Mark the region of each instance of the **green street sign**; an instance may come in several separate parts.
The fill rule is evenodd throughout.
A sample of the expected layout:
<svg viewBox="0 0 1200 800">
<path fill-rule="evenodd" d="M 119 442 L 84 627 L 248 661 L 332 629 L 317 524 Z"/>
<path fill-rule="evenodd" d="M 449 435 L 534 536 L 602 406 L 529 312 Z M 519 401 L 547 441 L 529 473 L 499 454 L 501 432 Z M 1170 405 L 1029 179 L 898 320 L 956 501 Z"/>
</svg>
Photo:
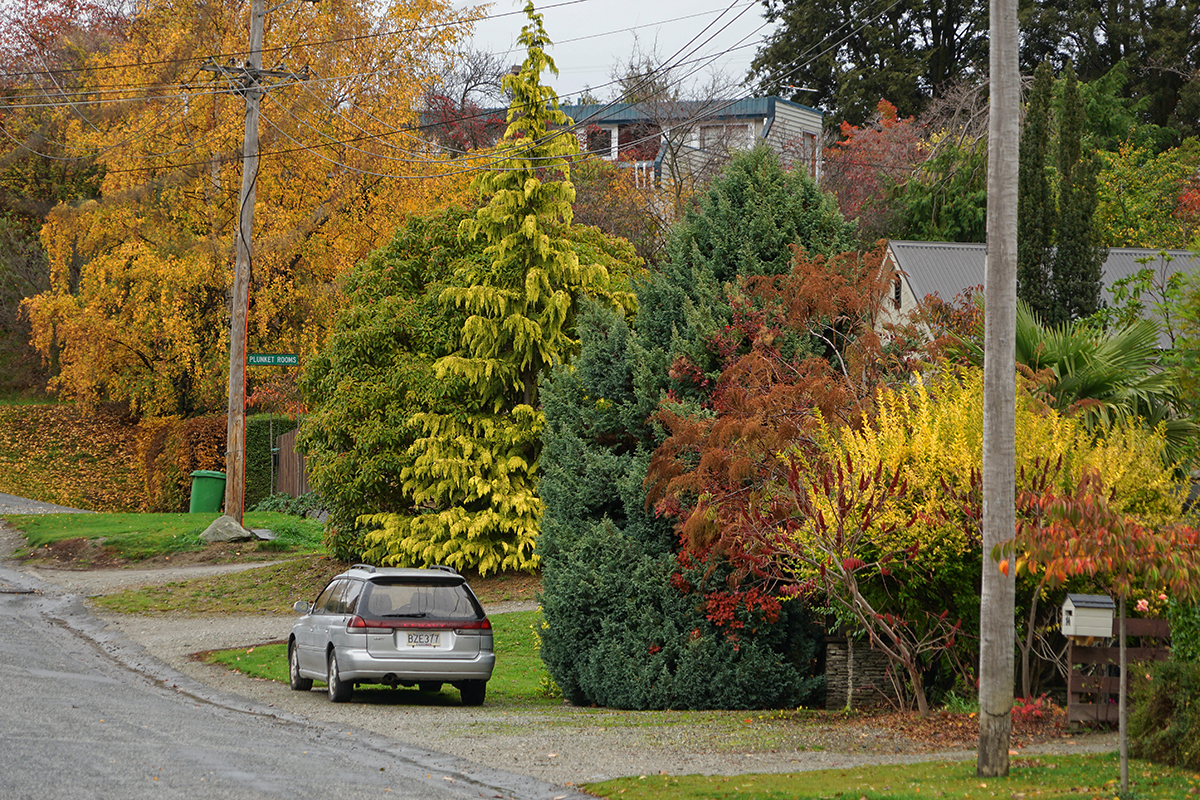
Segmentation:
<svg viewBox="0 0 1200 800">
<path fill-rule="evenodd" d="M 298 365 L 298 355 L 294 354 L 249 354 L 247 360 L 248 366 L 294 366 Z"/>
</svg>

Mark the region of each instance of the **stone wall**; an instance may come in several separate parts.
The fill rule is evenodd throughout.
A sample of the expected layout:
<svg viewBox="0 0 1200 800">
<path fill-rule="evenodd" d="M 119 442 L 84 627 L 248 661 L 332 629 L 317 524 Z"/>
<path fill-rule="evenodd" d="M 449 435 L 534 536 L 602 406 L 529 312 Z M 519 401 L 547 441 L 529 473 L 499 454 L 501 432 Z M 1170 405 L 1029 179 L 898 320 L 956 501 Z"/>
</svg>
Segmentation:
<svg viewBox="0 0 1200 800">
<path fill-rule="evenodd" d="M 853 686 L 851 708 L 884 705 L 897 706 L 895 685 L 890 674 L 890 663 L 884 654 L 873 648 L 865 641 L 853 641 L 849 650 L 847 638 L 831 637 L 826 639 L 825 675 L 826 679 L 826 709 L 839 710 L 847 707 L 847 694 Z"/>
</svg>

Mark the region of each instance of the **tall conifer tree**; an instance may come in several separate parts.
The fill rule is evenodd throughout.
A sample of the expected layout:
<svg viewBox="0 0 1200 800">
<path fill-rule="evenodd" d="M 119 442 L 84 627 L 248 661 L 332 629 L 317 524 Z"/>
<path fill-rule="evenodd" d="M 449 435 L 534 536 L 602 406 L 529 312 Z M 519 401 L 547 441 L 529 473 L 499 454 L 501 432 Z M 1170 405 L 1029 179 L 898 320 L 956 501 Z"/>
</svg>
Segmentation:
<svg viewBox="0 0 1200 800">
<path fill-rule="evenodd" d="M 1056 213 L 1047 171 L 1050 132 L 1053 77 L 1049 62 L 1043 62 L 1036 71 L 1026 110 L 1019 151 L 1017 267 L 1018 297 L 1023 300 L 1043 318 L 1047 318 L 1053 303 L 1053 289 L 1051 281 L 1051 266 Z"/>
<path fill-rule="evenodd" d="M 1059 121 L 1059 135 L 1057 161 L 1059 176 L 1059 216 L 1056 247 L 1052 269 L 1055 301 L 1045 319 L 1052 324 L 1062 324 L 1094 313 L 1100 306 L 1102 265 L 1107 253 L 1100 242 L 1094 219 L 1098 200 L 1097 189 L 1098 162 L 1093 152 L 1082 156 L 1082 142 L 1084 130 L 1084 111 L 1075 72 L 1069 61 L 1065 69 Z"/>
<path fill-rule="evenodd" d="M 414 462 L 400 473 L 405 491 L 424 512 L 415 516 L 383 515 L 372 520 L 383 528 L 368 535 L 369 555 L 391 564 L 436 563 L 478 568 L 482 573 L 536 567 L 534 548 L 543 506 L 535 488 L 544 417 L 536 401 L 537 377 L 542 370 L 566 360 L 579 346 L 573 335 L 577 303 L 586 294 L 619 306 L 633 298 L 609 291 L 609 272 L 598 263 L 582 263 L 567 239 L 575 193 L 569 179 L 568 157 L 579 148 L 574 134 L 553 129 L 571 122 L 558 106 L 556 92 L 540 80 L 543 69 L 558 73 L 545 49 L 550 42 L 531 1 L 524 8 L 529 19 L 519 39 L 528 53 L 519 71 L 504 78 L 504 87 L 512 99 L 495 167 L 478 179 L 476 186 L 489 202 L 459 228 L 461 237 L 487 240 L 483 265 L 470 265 L 440 297 L 466 313 L 458 351 L 435 362 L 436 377 L 463 380 L 470 388 L 471 404 L 460 413 L 420 413 L 411 418 L 424 432 L 409 450 Z"/>
</svg>

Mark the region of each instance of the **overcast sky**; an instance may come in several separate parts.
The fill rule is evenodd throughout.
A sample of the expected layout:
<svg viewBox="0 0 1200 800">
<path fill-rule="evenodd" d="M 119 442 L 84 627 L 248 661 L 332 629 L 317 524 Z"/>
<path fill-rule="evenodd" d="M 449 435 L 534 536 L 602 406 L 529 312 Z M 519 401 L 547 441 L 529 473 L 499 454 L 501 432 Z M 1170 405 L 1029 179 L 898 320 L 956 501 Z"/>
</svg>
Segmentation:
<svg viewBox="0 0 1200 800">
<path fill-rule="evenodd" d="M 627 62 L 637 43 L 644 53 L 652 50 L 669 63 L 690 62 L 676 70 L 680 78 L 690 73 L 689 84 L 702 83 L 715 67 L 738 82 L 744 79 L 757 48 L 770 30 L 763 18 L 764 7 L 759 0 L 575 0 L 535 0 L 549 38 L 555 43 L 549 52 L 559 70 L 559 77 L 547 79 L 563 99 L 576 99 L 587 86 L 600 100 L 608 100 L 615 93 L 610 79 L 616 62 Z M 522 12 L 525 0 L 496 0 L 488 13 L 493 17 L 477 24 L 473 48 L 494 53 L 509 52 L 506 60 L 519 64 L 524 54 L 513 49 L 525 19 Z"/>
</svg>

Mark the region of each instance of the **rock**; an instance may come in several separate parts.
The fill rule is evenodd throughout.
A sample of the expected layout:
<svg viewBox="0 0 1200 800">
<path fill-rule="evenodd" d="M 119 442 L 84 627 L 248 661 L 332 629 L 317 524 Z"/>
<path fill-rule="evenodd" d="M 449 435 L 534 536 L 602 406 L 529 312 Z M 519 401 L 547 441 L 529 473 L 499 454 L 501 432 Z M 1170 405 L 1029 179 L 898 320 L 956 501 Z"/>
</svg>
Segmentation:
<svg viewBox="0 0 1200 800">
<path fill-rule="evenodd" d="M 213 522 L 201 535 L 201 539 L 208 544 L 223 542 L 240 542 L 253 540 L 254 535 L 242 526 L 233 518 L 223 514 Z"/>
<path fill-rule="evenodd" d="M 327 510 L 321 509 L 312 509 L 305 513 L 306 518 L 314 520 L 323 524 L 328 520 L 329 514 Z"/>
<path fill-rule="evenodd" d="M 263 528 L 257 528 L 253 529 L 250 529 L 250 531 L 256 539 L 263 541 L 271 541 L 276 539 L 278 535 L 269 529 Z"/>
</svg>

